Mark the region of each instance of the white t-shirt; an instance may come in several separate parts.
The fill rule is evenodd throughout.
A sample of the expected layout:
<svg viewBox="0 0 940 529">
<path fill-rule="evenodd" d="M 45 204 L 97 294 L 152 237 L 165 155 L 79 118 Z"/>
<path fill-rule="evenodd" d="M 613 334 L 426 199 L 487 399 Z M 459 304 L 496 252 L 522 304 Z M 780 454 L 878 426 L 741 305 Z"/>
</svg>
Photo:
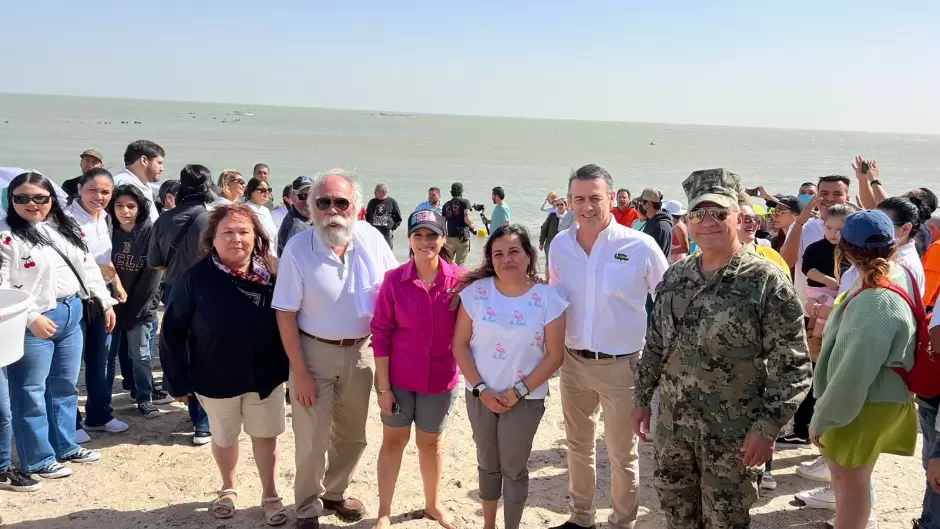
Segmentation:
<svg viewBox="0 0 940 529">
<path fill-rule="evenodd" d="M 282 223 L 288 212 L 289 208 L 283 205 L 276 207 L 271 213 L 271 216 L 277 230 L 279 230 Z"/>
<path fill-rule="evenodd" d="M 96 221 L 75 199 L 66 209 L 66 213 L 72 217 L 80 227 L 82 235 L 90 254 L 94 257 L 97 264 L 106 265 L 110 263 L 112 246 L 110 228 L 110 219 L 107 213 L 102 211 Z"/>
<path fill-rule="evenodd" d="M 803 228 L 797 263 L 795 267 L 795 278 L 794 285 L 796 289 L 798 297 L 803 306 L 807 299 L 807 277 L 802 271 L 802 261 L 804 252 L 809 245 L 825 238 L 825 228 L 824 221 L 820 219 L 810 219 Z M 791 225 L 788 236 L 792 233 L 793 225 Z"/>
<path fill-rule="evenodd" d="M 245 202 L 245 205 L 255 212 L 268 237 L 272 254 L 276 255 L 278 228 L 275 224 L 272 218 L 271 213 L 266 207 L 249 202 Z"/>
<path fill-rule="evenodd" d="M 473 330 L 470 347 L 477 369 L 484 383 L 490 388 L 498 392 L 507 390 L 534 370 L 545 356 L 544 346 L 545 326 L 562 315 L 569 304 L 559 291 L 548 285 L 536 284 L 524 295 L 517 297 L 506 297 L 496 290 L 494 278 L 486 278 L 472 283 L 460 293 L 461 302 L 473 322 Z M 536 388 L 531 388 L 527 399 L 544 399 L 548 393 L 548 383 Z M 468 382 L 467 389 L 472 390 Z"/>
<path fill-rule="evenodd" d="M 896 256 L 896 260 L 909 270 L 914 277 L 918 287 L 918 291 L 922 297 L 925 290 L 925 274 L 921 260 L 917 252 L 913 239 L 907 243 L 899 247 Z M 856 268 L 852 266 L 844 273 L 840 279 L 840 285 L 839 294 L 846 292 L 850 289 L 859 278 L 859 274 Z"/>
</svg>

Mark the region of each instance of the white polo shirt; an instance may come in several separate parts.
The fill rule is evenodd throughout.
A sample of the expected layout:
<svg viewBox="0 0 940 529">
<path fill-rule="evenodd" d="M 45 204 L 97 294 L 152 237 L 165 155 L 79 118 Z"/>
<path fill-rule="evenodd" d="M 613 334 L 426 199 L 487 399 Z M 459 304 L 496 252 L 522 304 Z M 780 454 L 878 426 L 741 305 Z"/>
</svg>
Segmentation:
<svg viewBox="0 0 940 529">
<path fill-rule="evenodd" d="M 812 219 L 807 221 L 802 230 L 798 259 L 794 270 L 795 274 L 794 281 L 794 285 L 800 302 L 805 305 L 807 294 L 808 285 L 806 276 L 802 271 L 802 261 L 804 252 L 809 245 L 825 238 L 825 228 L 824 221 L 820 219 Z M 788 238 L 792 230 L 792 224 L 788 234 Z"/>
<path fill-rule="evenodd" d="M 81 229 L 81 233 L 90 253 L 98 265 L 108 265 L 111 261 L 111 252 L 112 246 L 109 215 L 103 210 L 96 221 L 80 204 L 77 198 L 66 209 L 66 213 L 74 219 Z"/>
<path fill-rule="evenodd" d="M 653 237 L 621 225 L 611 219 L 610 224 L 599 235 L 589 256 L 576 241 L 578 227 L 577 222 L 568 230 L 557 235 L 550 248 L 550 281 L 552 286 L 560 287 L 570 304 L 566 312 L 566 346 L 573 349 L 581 349 L 616 355 L 636 353 L 644 348 L 647 323 L 646 302 L 648 294 L 653 295 L 669 264 Z"/>
<path fill-rule="evenodd" d="M 150 219 L 154 224 L 159 216 L 155 203 L 154 191 L 149 185 L 143 182 L 133 173 L 129 169 L 125 168 L 113 176 L 114 184 L 115 187 L 122 185 L 132 185 L 138 188 L 147 199 L 151 201 L 149 206 L 150 212 Z"/>
<path fill-rule="evenodd" d="M 299 329 L 305 333 L 321 338 L 332 340 L 361 338 L 370 335 L 371 316 L 359 317 L 353 285 L 357 284 L 355 260 L 356 252 L 368 252 L 375 267 L 373 275 L 381 281 L 387 271 L 396 268 L 398 264 L 388 244 L 380 232 L 364 221 L 355 221 L 357 232 L 342 261 L 322 242 L 316 229 L 307 230 L 292 237 L 284 248 L 280 261 L 272 305 L 274 309 L 289 312 L 296 312 Z M 378 289 L 376 284 L 373 295 L 377 295 Z"/>
</svg>

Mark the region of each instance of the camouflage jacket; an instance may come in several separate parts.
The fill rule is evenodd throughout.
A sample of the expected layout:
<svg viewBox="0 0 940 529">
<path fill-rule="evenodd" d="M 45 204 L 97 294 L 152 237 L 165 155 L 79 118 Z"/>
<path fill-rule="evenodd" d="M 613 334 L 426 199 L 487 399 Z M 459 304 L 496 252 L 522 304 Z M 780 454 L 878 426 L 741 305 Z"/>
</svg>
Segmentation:
<svg viewBox="0 0 940 529">
<path fill-rule="evenodd" d="M 636 407 L 649 407 L 654 390 L 659 386 L 663 402 L 671 404 L 674 424 L 713 434 L 724 430 L 755 431 L 767 438 L 775 439 L 781 429 L 792 416 L 810 385 L 811 371 L 804 329 L 804 315 L 792 283 L 777 266 L 745 246 L 723 267 L 706 279 L 701 272 L 697 256 L 690 256 L 669 268 L 659 286 L 636 379 Z"/>
</svg>

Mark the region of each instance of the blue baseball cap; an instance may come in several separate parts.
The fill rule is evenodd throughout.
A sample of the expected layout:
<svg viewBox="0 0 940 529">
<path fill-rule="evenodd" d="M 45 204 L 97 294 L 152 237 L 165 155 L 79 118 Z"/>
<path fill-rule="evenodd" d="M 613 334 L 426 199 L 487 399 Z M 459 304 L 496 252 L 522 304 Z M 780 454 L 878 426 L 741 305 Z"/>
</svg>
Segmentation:
<svg viewBox="0 0 940 529">
<path fill-rule="evenodd" d="M 881 248 L 889 246 L 898 242 L 895 236 L 894 224 L 886 214 L 879 210 L 867 210 L 854 213 L 846 217 L 844 225 L 841 231 L 841 238 L 854 246 L 865 248 Z"/>
<path fill-rule="evenodd" d="M 292 188 L 294 191 L 298 191 L 307 187 L 310 187 L 313 183 L 312 179 L 306 176 L 298 176 L 292 183 Z"/>
</svg>

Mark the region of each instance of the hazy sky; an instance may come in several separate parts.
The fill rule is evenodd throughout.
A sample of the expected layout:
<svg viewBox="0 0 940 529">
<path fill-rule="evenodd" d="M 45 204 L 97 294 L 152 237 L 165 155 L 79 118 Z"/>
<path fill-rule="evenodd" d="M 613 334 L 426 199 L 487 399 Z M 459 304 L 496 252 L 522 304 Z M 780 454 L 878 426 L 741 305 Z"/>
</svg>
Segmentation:
<svg viewBox="0 0 940 529">
<path fill-rule="evenodd" d="M 5 2 L 0 50 L 0 91 L 468 114 L 940 133 L 940 1 L 747 0 L 491 1 L 274 1 L 261 2 L 204 0 L 59 2 Z"/>
</svg>

